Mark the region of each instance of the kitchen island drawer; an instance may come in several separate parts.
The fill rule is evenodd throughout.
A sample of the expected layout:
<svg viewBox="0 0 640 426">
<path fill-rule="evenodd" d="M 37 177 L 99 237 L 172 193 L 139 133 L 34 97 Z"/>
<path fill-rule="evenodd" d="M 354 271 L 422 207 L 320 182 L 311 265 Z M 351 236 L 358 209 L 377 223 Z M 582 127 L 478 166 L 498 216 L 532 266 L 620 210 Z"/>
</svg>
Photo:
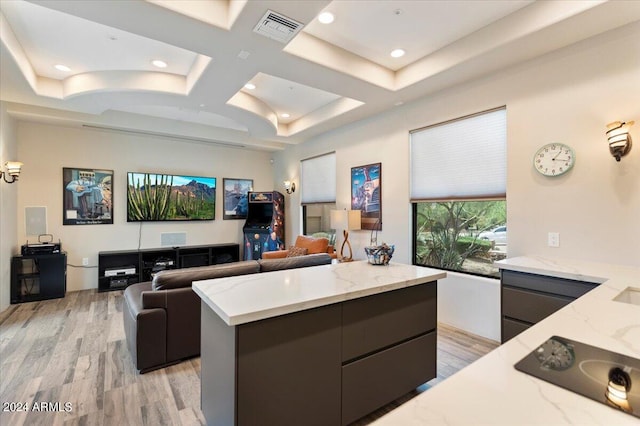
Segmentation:
<svg viewBox="0 0 640 426">
<path fill-rule="evenodd" d="M 392 291 L 351 301 L 345 302 L 343 308 L 342 360 L 345 362 L 374 352 L 436 329 L 437 287 L 436 281 L 411 287 Z"/>
<path fill-rule="evenodd" d="M 342 425 L 348 424 L 407 393 L 424 383 L 436 377 L 436 331 L 429 333 L 374 354 L 342 366 Z"/>
</svg>

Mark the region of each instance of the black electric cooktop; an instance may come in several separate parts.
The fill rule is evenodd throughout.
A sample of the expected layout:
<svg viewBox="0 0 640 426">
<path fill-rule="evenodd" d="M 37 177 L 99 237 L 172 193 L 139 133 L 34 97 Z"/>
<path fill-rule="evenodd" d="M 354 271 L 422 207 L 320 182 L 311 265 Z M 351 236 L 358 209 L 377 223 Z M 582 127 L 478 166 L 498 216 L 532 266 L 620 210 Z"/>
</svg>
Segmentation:
<svg viewBox="0 0 640 426">
<path fill-rule="evenodd" d="M 552 336 L 515 365 L 516 369 L 566 389 L 577 393 L 640 418 L 640 359 L 630 357 L 558 336 Z"/>
</svg>

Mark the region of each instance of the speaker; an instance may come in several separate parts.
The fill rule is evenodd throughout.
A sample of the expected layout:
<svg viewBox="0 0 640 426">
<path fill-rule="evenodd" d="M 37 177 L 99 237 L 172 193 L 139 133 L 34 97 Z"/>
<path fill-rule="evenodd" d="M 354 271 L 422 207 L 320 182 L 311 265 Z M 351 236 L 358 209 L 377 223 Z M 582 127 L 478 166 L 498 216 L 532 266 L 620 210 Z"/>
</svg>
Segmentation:
<svg viewBox="0 0 640 426">
<path fill-rule="evenodd" d="M 25 207 L 25 224 L 26 236 L 36 236 L 44 234 L 47 234 L 47 228 L 46 207 L 42 206 L 43 207 Z"/>
<path fill-rule="evenodd" d="M 173 247 L 186 245 L 186 233 L 182 232 L 178 232 L 174 233 L 161 233 L 161 246 L 169 246 Z"/>
</svg>

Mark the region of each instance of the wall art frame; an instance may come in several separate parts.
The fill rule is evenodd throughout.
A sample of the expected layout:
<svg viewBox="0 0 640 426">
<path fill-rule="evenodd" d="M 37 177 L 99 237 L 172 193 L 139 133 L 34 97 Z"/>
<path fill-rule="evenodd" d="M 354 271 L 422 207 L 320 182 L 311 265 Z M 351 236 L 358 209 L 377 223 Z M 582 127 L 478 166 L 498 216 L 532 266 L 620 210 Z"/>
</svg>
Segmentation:
<svg viewBox="0 0 640 426">
<path fill-rule="evenodd" d="M 113 170 L 63 167 L 62 180 L 63 204 L 63 225 L 84 225 L 113 224 L 113 182 L 114 174 Z"/>
<path fill-rule="evenodd" d="M 233 220 L 246 219 L 248 211 L 248 192 L 253 191 L 253 179 L 223 178 L 223 187 L 224 191 L 223 206 L 223 220 Z"/>
<path fill-rule="evenodd" d="M 382 186 L 381 163 L 375 163 L 366 165 L 354 167 L 351 168 L 351 210 L 361 210 L 361 229 L 366 230 L 382 230 Z"/>
</svg>

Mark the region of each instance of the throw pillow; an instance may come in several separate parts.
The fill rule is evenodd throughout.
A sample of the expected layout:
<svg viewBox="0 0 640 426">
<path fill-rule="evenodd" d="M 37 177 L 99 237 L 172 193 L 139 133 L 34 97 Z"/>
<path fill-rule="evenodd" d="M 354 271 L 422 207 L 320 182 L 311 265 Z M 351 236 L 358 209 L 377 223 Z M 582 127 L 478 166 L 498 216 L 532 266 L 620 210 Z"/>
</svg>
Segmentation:
<svg viewBox="0 0 640 426">
<path fill-rule="evenodd" d="M 303 256 L 308 254 L 308 249 L 294 246 L 293 246 L 289 248 L 286 258 L 287 257 L 294 257 Z"/>
<path fill-rule="evenodd" d="M 308 249 L 308 254 L 322 253 L 326 253 L 330 241 L 326 238 L 316 238 L 300 235 L 296 240 L 295 245 L 299 247 L 304 247 Z"/>
</svg>

